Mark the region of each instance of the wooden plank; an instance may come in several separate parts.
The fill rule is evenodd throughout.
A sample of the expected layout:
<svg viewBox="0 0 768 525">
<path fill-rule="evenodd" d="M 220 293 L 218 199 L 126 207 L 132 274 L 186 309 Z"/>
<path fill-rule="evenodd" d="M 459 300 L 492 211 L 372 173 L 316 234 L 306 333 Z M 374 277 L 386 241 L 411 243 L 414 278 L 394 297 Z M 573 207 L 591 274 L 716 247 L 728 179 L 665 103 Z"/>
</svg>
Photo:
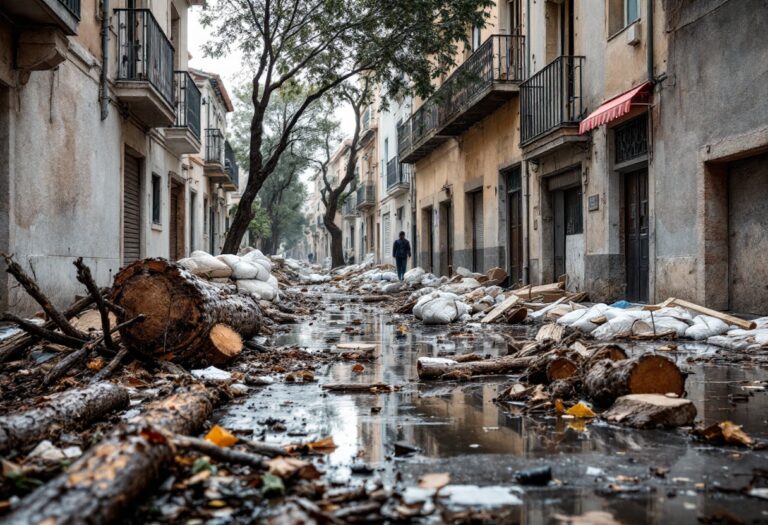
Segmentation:
<svg viewBox="0 0 768 525">
<path fill-rule="evenodd" d="M 643 307 L 643 310 L 648 311 L 656 311 L 663 308 L 668 307 L 676 300 L 672 297 L 659 304 L 653 305 L 647 305 Z"/>
<path fill-rule="evenodd" d="M 529 299 L 534 296 L 548 292 L 556 292 L 564 288 L 564 283 L 560 282 L 553 283 L 535 286 L 528 286 L 514 290 L 511 293 L 518 295 L 524 298 Z"/>
<path fill-rule="evenodd" d="M 562 340 L 564 333 L 564 326 L 553 323 L 542 325 L 534 339 L 539 342 L 543 342 L 547 340 L 551 340 L 558 344 Z"/>
<path fill-rule="evenodd" d="M 508 310 L 513 306 L 517 304 L 521 299 L 519 296 L 513 294 L 512 296 L 506 299 L 500 304 L 497 306 L 481 320 L 481 323 L 493 323 Z"/>
<path fill-rule="evenodd" d="M 754 321 L 749 321 L 727 314 L 701 306 L 691 302 L 679 299 L 673 299 L 673 304 L 696 312 L 701 314 L 710 316 L 721 320 L 730 325 L 734 325 L 746 330 L 754 330 L 757 326 Z"/>
</svg>

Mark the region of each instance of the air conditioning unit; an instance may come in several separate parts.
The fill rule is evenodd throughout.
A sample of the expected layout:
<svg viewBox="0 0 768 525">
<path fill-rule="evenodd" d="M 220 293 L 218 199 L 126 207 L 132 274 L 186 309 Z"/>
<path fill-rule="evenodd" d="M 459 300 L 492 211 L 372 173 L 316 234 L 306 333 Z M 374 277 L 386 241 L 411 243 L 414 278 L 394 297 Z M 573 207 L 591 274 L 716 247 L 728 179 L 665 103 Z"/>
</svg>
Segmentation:
<svg viewBox="0 0 768 525">
<path fill-rule="evenodd" d="M 626 42 L 628 45 L 635 46 L 639 44 L 641 39 L 641 30 L 640 23 L 641 22 L 637 21 L 627 28 L 625 32 L 626 36 Z"/>
</svg>

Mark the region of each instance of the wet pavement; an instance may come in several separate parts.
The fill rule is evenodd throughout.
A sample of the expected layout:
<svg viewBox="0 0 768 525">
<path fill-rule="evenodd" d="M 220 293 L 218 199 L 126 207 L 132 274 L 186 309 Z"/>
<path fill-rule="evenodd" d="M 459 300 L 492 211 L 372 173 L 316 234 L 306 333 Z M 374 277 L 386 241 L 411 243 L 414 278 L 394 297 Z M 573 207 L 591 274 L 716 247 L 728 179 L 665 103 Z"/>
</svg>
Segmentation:
<svg viewBox="0 0 768 525">
<path fill-rule="evenodd" d="M 324 307 L 310 320 L 271 340 L 274 346 L 297 346 L 320 352 L 330 352 L 336 342 L 364 342 L 377 344 L 377 360 L 364 363 L 363 373 L 353 373 L 354 362 L 338 361 L 315 372 L 318 384 L 276 383 L 256 391 L 242 402 L 218 413 L 219 423 L 232 431 L 249 433 L 272 442 L 300 441 L 331 435 L 338 448 L 326 458 L 324 467 L 332 480 L 348 485 L 379 479 L 401 488 L 411 497 L 424 498 L 423 491 L 413 488 L 424 473 L 450 472 L 451 485 L 441 491 L 452 507 L 501 507 L 504 523 L 554 523 L 553 514 L 580 515 L 593 510 L 609 512 L 619 523 L 768 523 L 768 500 L 741 494 L 759 469 L 768 470 L 768 452 L 712 446 L 693 441 L 686 431 L 634 430 L 601 423 L 522 414 L 521 406 L 493 402 L 503 385 L 513 380 L 515 376 L 486 378 L 464 383 L 444 382 L 418 383 L 416 371 L 417 358 L 476 352 L 493 355 L 506 353 L 506 342 L 493 331 L 526 331 L 520 327 L 430 327 L 414 322 L 412 317 L 383 313 L 380 307 L 351 302 L 348 296 L 326 292 Z M 728 419 L 743 426 L 754 439 L 768 438 L 768 393 L 754 383 L 766 379 L 765 369 L 743 364 L 726 366 L 688 362 L 690 357 L 715 352 L 705 345 L 679 345 L 678 351 L 666 354 L 691 374 L 686 384 L 688 396 L 698 407 L 698 420 L 708 425 Z M 327 394 L 320 389 L 320 383 L 363 383 L 382 382 L 403 386 L 399 392 L 384 394 Z M 520 486 L 514 479 L 517 471 L 551 465 L 554 481 L 546 487 Z M 417 447 L 417 452 L 407 457 L 395 456 L 395 442 Z M 266 421 L 284 420 L 285 430 L 264 432 Z M 346 331 L 356 319 L 361 321 L 354 336 Z M 648 346 L 628 348 L 630 352 L 644 352 Z M 396 329 L 403 322 L 408 328 L 404 335 Z M 765 478 L 757 485 L 768 486 Z"/>
</svg>

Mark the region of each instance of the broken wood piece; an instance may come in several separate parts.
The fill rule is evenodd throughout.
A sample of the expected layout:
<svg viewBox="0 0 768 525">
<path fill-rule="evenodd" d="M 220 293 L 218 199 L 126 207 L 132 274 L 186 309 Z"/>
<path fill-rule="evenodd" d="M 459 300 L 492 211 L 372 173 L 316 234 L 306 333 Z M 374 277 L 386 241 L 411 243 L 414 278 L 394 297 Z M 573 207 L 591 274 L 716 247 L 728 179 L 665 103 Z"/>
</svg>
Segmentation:
<svg viewBox="0 0 768 525">
<path fill-rule="evenodd" d="M 564 326 L 554 323 L 549 323 L 541 326 L 535 338 L 536 342 L 543 342 L 549 340 L 553 341 L 554 343 L 558 343 L 562 340 L 565 330 Z"/>
<path fill-rule="evenodd" d="M 671 393 L 679 397 L 683 395 L 685 386 L 685 376 L 673 361 L 663 356 L 649 353 L 638 357 L 617 361 L 605 359 L 596 362 L 586 374 L 583 381 L 585 393 L 597 406 L 610 406 L 617 398 L 631 394 L 664 394 Z"/>
<path fill-rule="evenodd" d="M 675 298 L 671 304 L 685 308 L 701 314 L 716 318 L 730 325 L 734 325 L 745 330 L 754 330 L 758 325 L 753 321 L 749 321 L 705 307 L 696 304 L 691 302 Z"/>
<path fill-rule="evenodd" d="M 109 363 L 96 373 L 91 379 L 90 383 L 93 384 L 111 377 L 117 369 L 122 363 L 124 359 L 128 356 L 129 352 L 127 348 L 123 347 L 118 352 Z"/>
<path fill-rule="evenodd" d="M 6 312 L 0 316 L 0 321 L 15 323 L 33 339 L 42 339 L 60 345 L 75 349 L 81 348 L 88 340 L 87 336 L 82 339 L 77 338 L 58 332 L 52 330 L 21 318 L 13 314 Z"/>
<path fill-rule="evenodd" d="M 521 298 L 529 300 L 535 296 L 541 294 L 548 292 L 557 292 L 565 288 L 564 282 L 556 282 L 558 283 L 553 283 L 534 286 L 530 285 L 511 291 L 511 293 L 521 297 Z"/>
<path fill-rule="evenodd" d="M 601 415 L 605 420 L 636 428 L 654 428 L 658 427 L 671 428 L 692 425 L 697 414 L 696 406 L 689 400 L 671 397 L 658 394 L 635 394 L 619 397 L 609 409 Z"/>
<path fill-rule="evenodd" d="M 368 343 L 340 343 L 335 346 L 339 350 L 349 351 L 372 352 L 376 350 L 377 346 L 376 344 Z"/>
<path fill-rule="evenodd" d="M 322 389 L 330 392 L 347 393 L 381 393 L 394 392 L 401 389 L 401 385 L 392 385 L 384 383 L 361 384 L 357 383 L 347 383 L 345 384 L 323 384 Z"/>
<path fill-rule="evenodd" d="M 173 444 L 178 448 L 184 450 L 197 452 L 205 455 L 218 462 L 250 466 L 256 469 L 263 470 L 267 468 L 267 463 L 264 456 L 238 450 L 237 449 L 221 447 L 209 441 L 192 437 L 179 435 L 176 435 L 172 437 Z"/>
<path fill-rule="evenodd" d="M 470 376 L 481 375 L 503 374 L 514 371 L 524 370 L 534 361 L 536 357 L 527 357 L 519 358 L 515 356 L 506 356 L 497 358 L 471 362 L 461 363 L 451 359 L 422 357 L 417 360 L 417 372 L 420 380 L 430 380 L 439 379 L 443 376 L 450 373 L 457 373 Z"/>
<path fill-rule="evenodd" d="M 106 347 L 111 350 L 115 349 L 116 347 L 111 335 L 110 318 L 108 309 L 100 292 L 94 280 L 89 267 L 83 262 L 83 258 L 80 257 L 73 263 L 77 269 L 77 279 L 85 286 L 92 298 L 93 298 L 101 317 L 102 332 L 104 335 L 104 342 Z"/>
<path fill-rule="evenodd" d="M 513 295 L 507 298 L 501 303 L 495 307 L 481 320 L 481 324 L 482 323 L 486 324 L 495 322 L 508 310 L 518 303 L 521 299 L 517 295 Z"/>
<path fill-rule="evenodd" d="M 32 448 L 41 440 L 53 437 L 60 432 L 80 428 L 87 424 L 97 420 L 112 412 L 128 406 L 129 398 L 127 390 L 120 386 L 107 382 L 101 382 L 84 388 L 72 389 L 51 396 L 33 408 L 14 414 L 0 416 L 0 454 L 5 454 L 14 449 L 24 451 Z"/>
<path fill-rule="evenodd" d="M 172 443 L 165 436 L 169 434 L 194 434 L 211 415 L 212 407 L 205 388 L 191 388 L 148 405 L 143 413 L 122 424 L 106 438 L 92 448 L 64 472 L 23 499 L 18 509 L 6 517 L 7 523 L 81 523 L 86 516 L 89 523 L 110 523 L 118 521 L 130 513 L 135 500 L 161 479 L 164 470 L 173 461 L 174 453 Z"/>
<path fill-rule="evenodd" d="M 675 299 L 676 298 L 672 297 L 659 304 L 653 305 L 645 305 L 642 309 L 646 311 L 654 311 L 671 306 Z"/>
<path fill-rule="evenodd" d="M 121 330 L 122 341 L 128 347 L 143 354 L 181 363 L 201 365 L 223 362 L 237 354 L 237 339 L 227 335 L 219 337 L 211 332 L 214 328 L 224 325 L 226 329 L 217 328 L 221 333 L 235 331 L 241 338 L 249 339 L 259 333 L 262 315 L 258 302 L 253 296 L 239 293 L 232 287 L 222 288 L 193 275 L 178 265 L 162 259 L 144 259 L 136 262 L 123 269 L 115 278 L 111 299 L 125 311 L 127 317 L 144 314 L 147 322 Z M 219 346 L 222 340 L 227 346 Z"/>
<path fill-rule="evenodd" d="M 391 300 L 391 296 L 387 295 L 365 295 L 360 298 L 361 302 L 366 303 L 384 302 Z"/>
</svg>

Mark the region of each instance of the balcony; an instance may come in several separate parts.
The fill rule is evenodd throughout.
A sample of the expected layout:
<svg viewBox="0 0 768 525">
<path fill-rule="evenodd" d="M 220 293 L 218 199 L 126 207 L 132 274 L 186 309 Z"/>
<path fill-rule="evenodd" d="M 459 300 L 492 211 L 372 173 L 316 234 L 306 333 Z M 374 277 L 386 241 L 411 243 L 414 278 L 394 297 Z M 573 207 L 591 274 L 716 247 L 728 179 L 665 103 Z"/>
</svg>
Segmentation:
<svg viewBox="0 0 768 525">
<path fill-rule="evenodd" d="M 176 122 L 174 91 L 174 49 L 171 43 L 150 11 L 146 9 L 116 9 L 118 38 L 118 63 L 115 90 L 118 99 L 142 122 L 148 127 L 170 127 Z"/>
<path fill-rule="evenodd" d="M 354 219 L 359 216 L 356 205 L 356 193 L 351 193 L 346 199 L 342 207 L 342 215 L 344 219 Z"/>
<path fill-rule="evenodd" d="M 362 211 L 372 208 L 375 204 L 375 185 L 371 182 L 364 183 L 357 189 L 356 196 L 356 206 L 357 210 Z"/>
<path fill-rule="evenodd" d="M 387 193 L 391 196 L 398 196 L 407 192 L 410 186 L 412 167 L 411 165 L 399 162 L 399 158 L 395 157 L 387 163 L 386 173 Z"/>
<path fill-rule="evenodd" d="M 413 113 L 410 119 L 399 127 L 399 154 L 403 163 L 413 163 L 426 156 L 450 137 L 460 136 L 476 123 L 491 114 L 519 93 L 519 84 L 525 79 L 525 37 L 516 35 L 492 35 L 463 63 L 449 77 L 423 105 Z"/>
<path fill-rule="evenodd" d="M 80 0 L 0 0 L 0 12 L 22 27 L 29 28 L 40 26 L 54 27 L 60 30 L 66 35 L 72 36 L 76 34 L 81 12 Z"/>
<path fill-rule="evenodd" d="M 239 166 L 236 159 L 234 151 L 229 142 L 225 140 L 225 170 L 228 176 L 228 180 L 223 182 L 221 187 L 227 191 L 237 191 L 239 187 Z"/>
<path fill-rule="evenodd" d="M 176 120 L 172 127 L 166 129 L 166 143 L 171 150 L 178 155 L 199 153 L 201 146 L 201 92 L 187 71 L 175 71 L 174 76 L 174 82 L 176 106 Z"/>
<path fill-rule="evenodd" d="M 568 144 L 587 141 L 586 137 L 579 134 L 579 123 L 584 117 L 586 112 L 583 104 L 582 83 L 585 58 L 581 56 L 561 56 L 532 76 L 521 85 L 521 145 L 525 159 L 536 159 Z"/>
<path fill-rule="evenodd" d="M 226 171 L 225 142 L 224 134 L 220 129 L 214 128 L 206 129 L 205 137 L 204 160 L 204 171 L 206 176 L 213 182 L 217 182 L 224 183 L 229 181 L 229 176 Z"/>
</svg>

